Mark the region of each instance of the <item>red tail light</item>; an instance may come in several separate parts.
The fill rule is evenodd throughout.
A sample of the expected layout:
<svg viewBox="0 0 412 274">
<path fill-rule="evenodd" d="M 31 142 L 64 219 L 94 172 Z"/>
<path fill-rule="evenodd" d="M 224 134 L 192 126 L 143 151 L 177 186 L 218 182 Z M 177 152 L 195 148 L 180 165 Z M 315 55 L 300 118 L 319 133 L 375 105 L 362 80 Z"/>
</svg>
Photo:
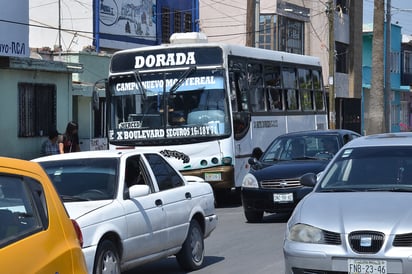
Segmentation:
<svg viewBox="0 0 412 274">
<path fill-rule="evenodd" d="M 71 219 L 73 220 L 71 220 L 73 225 L 76 232 L 77 237 L 81 248 L 82 246 L 83 248 L 83 238 L 81 230 L 78 224 L 75 220 Z"/>
</svg>

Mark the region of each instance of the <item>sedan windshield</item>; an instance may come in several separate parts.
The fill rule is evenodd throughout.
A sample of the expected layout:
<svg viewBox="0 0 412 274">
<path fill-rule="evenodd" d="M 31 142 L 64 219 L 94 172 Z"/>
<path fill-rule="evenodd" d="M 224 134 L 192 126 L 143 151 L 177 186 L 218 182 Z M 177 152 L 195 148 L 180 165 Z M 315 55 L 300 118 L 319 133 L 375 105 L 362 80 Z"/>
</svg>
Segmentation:
<svg viewBox="0 0 412 274">
<path fill-rule="evenodd" d="M 408 147 L 396 146 L 389 147 L 374 147 L 352 148 L 345 149 L 339 154 L 330 167 L 323 175 L 316 191 L 403 191 L 407 192 L 412 191 L 412 149 Z"/>
<path fill-rule="evenodd" d="M 262 157 L 262 162 L 270 162 L 282 160 L 292 160 L 317 159 L 330 160 L 339 149 L 339 141 L 337 135 L 300 135 L 298 136 L 291 136 L 279 138 L 277 139 L 271 144 Z"/>
<path fill-rule="evenodd" d="M 82 159 L 40 162 L 40 163 L 52 181 L 58 192 L 65 202 L 83 201 L 96 200 L 113 199 L 117 189 L 116 178 L 117 160 L 112 158 L 100 159 Z"/>
</svg>

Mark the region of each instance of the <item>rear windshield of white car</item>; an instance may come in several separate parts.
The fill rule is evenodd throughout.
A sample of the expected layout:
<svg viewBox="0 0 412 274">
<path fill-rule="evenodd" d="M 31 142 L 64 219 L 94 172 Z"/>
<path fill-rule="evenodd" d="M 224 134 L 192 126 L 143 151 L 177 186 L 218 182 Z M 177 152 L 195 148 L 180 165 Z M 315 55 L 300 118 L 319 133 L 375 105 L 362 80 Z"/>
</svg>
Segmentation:
<svg viewBox="0 0 412 274">
<path fill-rule="evenodd" d="M 117 172 L 118 160 L 113 158 L 91 158 L 87 159 L 63 160 L 54 161 L 39 162 L 46 171 L 64 202 L 113 199 L 117 189 Z"/>
</svg>

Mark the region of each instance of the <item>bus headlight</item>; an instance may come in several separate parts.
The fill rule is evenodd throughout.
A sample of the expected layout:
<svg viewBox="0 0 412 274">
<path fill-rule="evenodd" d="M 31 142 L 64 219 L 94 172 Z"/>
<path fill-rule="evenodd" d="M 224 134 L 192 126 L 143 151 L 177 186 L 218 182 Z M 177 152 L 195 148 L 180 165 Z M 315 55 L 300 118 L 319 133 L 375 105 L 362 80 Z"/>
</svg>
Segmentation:
<svg viewBox="0 0 412 274">
<path fill-rule="evenodd" d="M 258 183 L 254 175 L 247 173 L 242 182 L 242 187 L 249 188 L 258 188 Z"/>
<path fill-rule="evenodd" d="M 232 158 L 230 157 L 223 157 L 222 160 L 222 164 L 225 165 L 231 165 L 232 163 Z"/>
</svg>

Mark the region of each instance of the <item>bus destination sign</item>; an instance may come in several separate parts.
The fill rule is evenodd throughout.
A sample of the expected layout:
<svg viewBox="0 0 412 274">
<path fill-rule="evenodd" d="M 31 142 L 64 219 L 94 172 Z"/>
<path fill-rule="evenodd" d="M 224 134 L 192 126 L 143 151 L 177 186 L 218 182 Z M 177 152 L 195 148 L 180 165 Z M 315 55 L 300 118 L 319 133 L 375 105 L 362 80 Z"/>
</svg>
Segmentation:
<svg viewBox="0 0 412 274">
<path fill-rule="evenodd" d="M 120 52 L 113 55 L 110 69 L 112 73 L 124 72 L 137 70 L 158 69 L 174 67 L 203 66 L 221 65 L 223 62 L 223 56 L 222 49 L 218 47 L 201 47 L 197 48 L 174 48 L 157 50 L 131 51 Z"/>
</svg>

